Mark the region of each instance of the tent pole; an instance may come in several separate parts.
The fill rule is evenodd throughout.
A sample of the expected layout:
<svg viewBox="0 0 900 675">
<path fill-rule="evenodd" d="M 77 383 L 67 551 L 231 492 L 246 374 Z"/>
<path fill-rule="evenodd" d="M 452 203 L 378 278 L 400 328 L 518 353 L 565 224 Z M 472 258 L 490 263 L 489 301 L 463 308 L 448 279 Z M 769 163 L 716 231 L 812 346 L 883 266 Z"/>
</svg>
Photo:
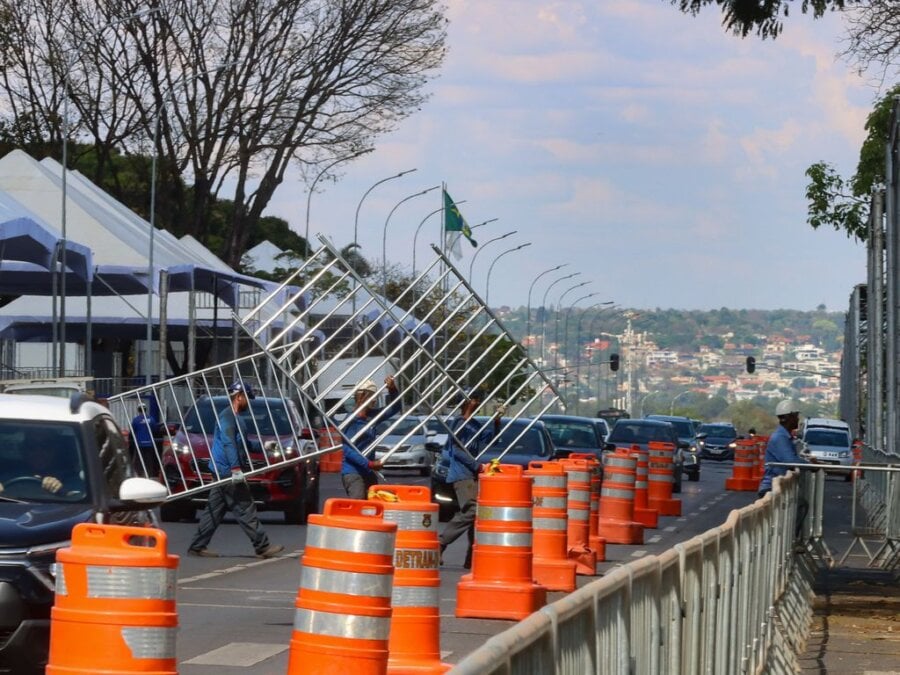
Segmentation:
<svg viewBox="0 0 900 675">
<path fill-rule="evenodd" d="M 93 377 L 92 366 L 92 294 L 93 278 L 87 280 L 86 289 L 86 316 L 84 348 L 84 376 Z"/>
<path fill-rule="evenodd" d="M 164 269 L 159 272 L 159 289 L 158 293 L 159 301 L 159 381 L 166 379 L 166 355 L 167 333 L 167 310 L 168 288 L 168 272 Z"/>
<path fill-rule="evenodd" d="M 187 373 L 193 373 L 196 368 L 196 302 L 195 291 L 192 287 L 189 291 L 188 326 L 188 348 Z"/>
</svg>

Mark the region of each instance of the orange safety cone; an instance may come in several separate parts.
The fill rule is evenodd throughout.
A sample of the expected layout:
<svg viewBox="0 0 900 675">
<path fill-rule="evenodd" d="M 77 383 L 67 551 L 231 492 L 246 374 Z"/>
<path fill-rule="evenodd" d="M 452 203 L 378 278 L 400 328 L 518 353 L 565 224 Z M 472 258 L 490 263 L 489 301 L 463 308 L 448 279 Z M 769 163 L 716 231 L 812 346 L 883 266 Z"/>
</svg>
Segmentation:
<svg viewBox="0 0 900 675">
<path fill-rule="evenodd" d="M 597 563 L 605 561 L 605 553 L 606 541 L 598 535 L 599 521 L 599 504 L 602 480 L 602 464 L 593 453 L 571 453 L 568 459 L 583 459 L 587 461 L 590 472 L 590 501 L 589 534 L 588 545 L 595 553 Z"/>
<path fill-rule="evenodd" d="M 567 474 L 558 462 L 531 461 L 526 472 L 533 480 L 533 577 L 535 581 L 549 590 L 571 592 L 576 588 L 576 562 L 567 558 Z"/>
<path fill-rule="evenodd" d="M 296 608 L 287 675 L 333 675 L 338 672 L 359 675 L 383 675 L 387 672 L 394 554 L 397 524 L 383 520 L 384 506 L 377 502 L 334 498 L 326 501 L 322 513 L 309 516 L 301 582 L 295 604 Z"/>
<path fill-rule="evenodd" d="M 648 451 L 634 445 L 629 451 L 636 460 L 636 469 L 634 499 L 634 520 L 649 528 L 658 528 L 658 512 L 648 507 Z"/>
<path fill-rule="evenodd" d="M 644 540 L 644 526 L 634 520 L 634 492 L 636 469 L 636 461 L 627 450 L 619 450 L 607 456 L 604 479 L 601 492 L 599 533 L 607 542 L 621 544 L 642 544 Z"/>
<path fill-rule="evenodd" d="M 384 520 L 398 525 L 394 558 L 394 572 L 388 670 L 389 675 L 435 674 L 447 672 L 452 666 L 440 662 L 440 612 L 439 603 L 440 581 L 440 545 L 437 533 L 438 505 L 431 502 L 431 492 L 428 487 L 416 485 L 380 485 L 369 489 L 368 499 L 382 503 L 384 510 Z"/>
<path fill-rule="evenodd" d="M 321 472 L 330 473 L 340 473 L 343 460 L 343 451 L 340 449 L 331 452 L 325 453 L 319 457 L 319 468 Z M 325 427 L 317 431 L 317 448 L 324 448 L 340 446 L 342 442 L 339 432 L 334 427 Z"/>
<path fill-rule="evenodd" d="M 546 589 L 532 580 L 532 478 L 525 475 L 521 465 L 490 465 L 480 477 L 471 573 L 463 576 L 457 587 L 456 617 L 522 620 L 546 603 Z"/>
<path fill-rule="evenodd" d="M 568 538 L 568 557 L 576 562 L 576 574 L 590 576 L 596 575 L 597 557 L 596 552 L 590 546 L 590 513 L 591 469 L 587 460 L 566 458 L 559 461 L 568 475 L 567 486 L 568 499 L 567 506 L 568 522 L 567 526 Z"/>
<path fill-rule="evenodd" d="M 648 507 L 657 511 L 660 515 L 669 516 L 681 516 L 681 501 L 673 496 L 674 472 L 674 459 L 675 445 L 671 443 L 655 441 L 649 441 L 648 446 L 649 459 L 648 474 Z"/>
<path fill-rule="evenodd" d="M 179 557 L 168 553 L 166 532 L 153 528 L 82 523 L 74 527 L 70 547 L 58 550 L 55 603 L 51 611 L 50 650 L 46 674 L 51 675 L 153 673 L 157 675 L 177 673 L 176 652 L 177 614 L 175 603 L 176 572 Z"/>
<path fill-rule="evenodd" d="M 725 489 L 732 491 L 754 491 L 758 489 L 760 479 L 755 474 L 755 466 L 757 462 L 757 454 L 756 441 L 751 439 L 738 439 L 736 443 L 733 466 L 733 475 L 725 480 Z"/>
</svg>

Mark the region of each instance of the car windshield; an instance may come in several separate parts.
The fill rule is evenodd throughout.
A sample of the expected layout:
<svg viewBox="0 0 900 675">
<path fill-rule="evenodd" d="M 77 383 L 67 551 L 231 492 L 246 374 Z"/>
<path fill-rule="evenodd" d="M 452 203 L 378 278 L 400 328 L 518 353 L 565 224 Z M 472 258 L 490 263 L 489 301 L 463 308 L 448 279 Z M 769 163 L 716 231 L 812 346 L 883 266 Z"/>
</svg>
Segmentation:
<svg viewBox="0 0 900 675">
<path fill-rule="evenodd" d="M 531 428 L 520 437 L 525 425 L 513 425 L 512 427 L 504 429 L 494 444 L 488 449 L 487 453 L 493 455 L 507 451 L 513 454 L 540 457 L 549 457 L 552 453 L 552 449 L 546 442 L 541 429 L 535 427 Z"/>
<path fill-rule="evenodd" d="M 14 420 L 1 420 L 0 425 L 0 497 L 31 502 L 62 503 L 85 503 L 88 498 L 83 441 L 78 424 Z"/>
<path fill-rule="evenodd" d="M 592 424 L 572 421 L 544 420 L 545 426 L 548 430 L 554 443 L 557 448 L 589 448 L 594 449 L 599 448 L 600 444 Z"/>
<path fill-rule="evenodd" d="M 673 420 L 668 420 L 675 428 L 677 435 L 681 438 L 686 438 L 694 436 L 694 427 L 693 423 L 689 421 Z"/>
<path fill-rule="evenodd" d="M 425 425 L 420 426 L 421 420 L 417 418 L 408 417 L 393 426 L 397 420 L 389 420 L 381 424 L 379 428 L 385 431 L 390 428 L 390 436 L 404 436 L 411 433 L 414 435 L 424 435 L 426 430 Z"/>
<path fill-rule="evenodd" d="M 814 430 L 808 430 L 805 435 L 804 440 L 809 445 L 836 447 L 850 447 L 848 434 L 840 431 Z"/>
<path fill-rule="evenodd" d="M 282 399 L 256 398 L 250 402 L 250 407 L 239 415 L 239 420 L 246 433 L 263 436 L 286 436 L 294 434 L 292 422 L 287 403 Z M 213 401 L 218 412 L 228 409 L 229 403 L 227 397 L 200 400 L 189 412 L 185 418 L 184 428 L 188 433 L 213 435 L 216 425 L 216 421 L 213 411 Z"/>
<path fill-rule="evenodd" d="M 734 427 L 729 425 L 721 425 L 707 424 L 701 426 L 699 432 L 700 433 L 706 433 L 708 438 L 713 438 L 736 439 L 737 435 Z"/>
<path fill-rule="evenodd" d="M 670 443 L 674 442 L 673 435 L 673 429 L 663 424 L 642 424 L 637 422 L 621 420 L 616 423 L 606 441 L 613 443 L 621 443 L 645 444 L 651 441 L 664 442 Z"/>
</svg>

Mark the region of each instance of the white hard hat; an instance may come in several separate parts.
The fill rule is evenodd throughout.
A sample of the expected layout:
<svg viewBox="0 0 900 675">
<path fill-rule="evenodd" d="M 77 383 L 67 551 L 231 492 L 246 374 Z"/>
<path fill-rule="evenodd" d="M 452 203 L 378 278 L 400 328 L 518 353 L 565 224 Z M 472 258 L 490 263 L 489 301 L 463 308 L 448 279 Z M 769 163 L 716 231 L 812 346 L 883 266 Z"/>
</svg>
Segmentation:
<svg viewBox="0 0 900 675">
<path fill-rule="evenodd" d="M 372 394 L 377 391 L 377 386 L 375 382 L 371 379 L 367 379 L 357 384 L 356 391 L 358 392 L 360 391 Z"/>
<path fill-rule="evenodd" d="M 794 413 L 799 413 L 799 407 L 795 400 L 789 399 L 785 399 L 778 403 L 775 410 L 775 415 L 780 417 Z"/>
</svg>

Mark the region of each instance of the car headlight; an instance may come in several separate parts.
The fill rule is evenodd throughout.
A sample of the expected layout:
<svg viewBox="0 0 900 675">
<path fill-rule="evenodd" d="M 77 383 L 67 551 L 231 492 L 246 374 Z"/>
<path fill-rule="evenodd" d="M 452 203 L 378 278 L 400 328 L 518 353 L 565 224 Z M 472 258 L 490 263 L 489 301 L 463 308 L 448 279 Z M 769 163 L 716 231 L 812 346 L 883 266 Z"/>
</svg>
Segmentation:
<svg viewBox="0 0 900 675">
<path fill-rule="evenodd" d="M 846 458 L 850 456 L 850 452 L 848 451 L 842 451 L 839 453 L 839 457 L 842 458 Z"/>
<path fill-rule="evenodd" d="M 185 455 L 191 455 L 191 448 L 189 444 L 185 443 L 179 443 L 175 442 L 172 446 L 176 454 Z"/>
<path fill-rule="evenodd" d="M 698 441 L 698 446 L 701 447 L 702 447 L 705 445 L 705 441 L 701 440 Z"/>
<path fill-rule="evenodd" d="M 730 442 L 727 447 L 730 449 L 735 449 L 737 446 L 735 442 Z"/>
<path fill-rule="evenodd" d="M 692 452 L 696 452 L 698 448 L 697 449 L 697 445 L 692 444 L 689 448 L 689 451 Z"/>
</svg>

